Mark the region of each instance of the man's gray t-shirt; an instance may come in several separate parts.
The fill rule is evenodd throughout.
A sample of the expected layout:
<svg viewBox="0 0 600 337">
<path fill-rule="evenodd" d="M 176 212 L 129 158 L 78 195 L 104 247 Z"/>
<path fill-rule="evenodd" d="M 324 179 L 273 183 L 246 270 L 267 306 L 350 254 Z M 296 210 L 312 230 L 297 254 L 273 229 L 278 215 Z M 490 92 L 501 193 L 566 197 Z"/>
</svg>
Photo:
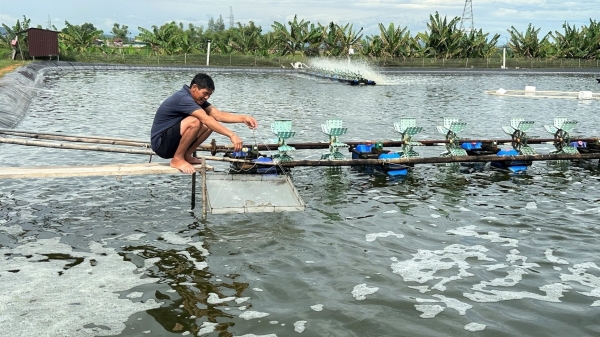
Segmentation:
<svg viewBox="0 0 600 337">
<path fill-rule="evenodd" d="M 151 138 L 152 148 L 157 148 L 161 144 L 156 144 L 158 137 L 162 132 L 179 123 L 184 119 L 200 108 L 205 109 L 211 105 L 208 101 L 200 105 L 192 98 L 189 87 L 185 84 L 182 89 L 178 91 L 164 101 L 157 110 L 151 130 Z"/>
</svg>

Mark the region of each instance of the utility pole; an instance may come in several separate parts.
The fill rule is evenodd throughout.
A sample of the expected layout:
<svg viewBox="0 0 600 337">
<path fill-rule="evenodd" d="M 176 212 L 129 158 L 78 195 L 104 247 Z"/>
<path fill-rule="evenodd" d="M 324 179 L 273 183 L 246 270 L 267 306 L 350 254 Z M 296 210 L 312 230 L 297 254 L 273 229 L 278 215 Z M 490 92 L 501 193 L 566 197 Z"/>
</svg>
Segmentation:
<svg viewBox="0 0 600 337">
<path fill-rule="evenodd" d="M 231 5 L 230 7 L 230 11 L 229 22 L 229 27 L 230 29 L 233 28 L 234 22 L 234 17 Z"/>
<path fill-rule="evenodd" d="M 50 20 L 50 15 L 48 15 L 47 28 L 47 30 L 51 30 L 52 29 L 51 18 Z"/>
<path fill-rule="evenodd" d="M 461 20 L 460 30 L 466 33 L 468 33 L 474 30 L 474 25 L 472 7 L 472 0 L 465 0 L 465 3 L 463 12 Z"/>
</svg>

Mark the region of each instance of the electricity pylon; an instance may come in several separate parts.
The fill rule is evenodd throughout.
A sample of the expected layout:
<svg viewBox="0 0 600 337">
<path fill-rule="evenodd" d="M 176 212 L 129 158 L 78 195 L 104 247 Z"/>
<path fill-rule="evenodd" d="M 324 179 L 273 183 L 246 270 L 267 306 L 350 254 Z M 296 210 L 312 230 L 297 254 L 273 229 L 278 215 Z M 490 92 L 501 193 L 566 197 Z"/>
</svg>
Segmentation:
<svg viewBox="0 0 600 337">
<path fill-rule="evenodd" d="M 465 0 L 465 3 L 463 12 L 461 20 L 460 30 L 466 33 L 470 33 L 469 32 L 474 30 L 473 14 L 472 9 L 472 0 Z"/>
</svg>

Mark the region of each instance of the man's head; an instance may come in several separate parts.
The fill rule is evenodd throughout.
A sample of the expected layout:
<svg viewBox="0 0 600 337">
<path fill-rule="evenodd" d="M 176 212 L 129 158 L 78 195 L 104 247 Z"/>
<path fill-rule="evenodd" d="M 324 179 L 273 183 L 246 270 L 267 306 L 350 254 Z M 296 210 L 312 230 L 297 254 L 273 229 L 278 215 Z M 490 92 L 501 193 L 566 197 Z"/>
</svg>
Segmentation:
<svg viewBox="0 0 600 337">
<path fill-rule="evenodd" d="M 204 73 L 197 73 L 191 82 L 190 87 L 190 91 L 193 98 L 200 105 L 204 103 L 211 96 L 215 89 L 214 83 L 211 77 Z"/>
<path fill-rule="evenodd" d="M 192 80 L 190 85 L 190 89 L 193 85 L 196 85 L 198 89 L 209 89 L 211 92 L 215 90 L 215 87 L 214 82 L 211 77 L 207 74 L 203 73 L 199 73 L 195 75 L 195 76 Z"/>
</svg>

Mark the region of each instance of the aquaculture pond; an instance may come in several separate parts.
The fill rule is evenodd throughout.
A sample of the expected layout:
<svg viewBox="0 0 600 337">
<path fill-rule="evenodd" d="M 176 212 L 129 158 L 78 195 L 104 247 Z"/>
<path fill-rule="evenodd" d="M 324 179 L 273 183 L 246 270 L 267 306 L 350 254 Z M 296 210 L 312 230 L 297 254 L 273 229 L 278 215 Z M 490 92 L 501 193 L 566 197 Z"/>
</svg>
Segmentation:
<svg viewBox="0 0 600 337">
<path fill-rule="evenodd" d="M 138 176 L 0 180 L 0 336 L 371 336 L 596 336 L 600 334 L 600 170 L 596 160 L 563 165 L 536 161 L 526 173 L 516 175 L 486 167 L 454 169 L 443 165 L 416 165 L 404 179 L 368 174 L 352 168 L 300 167 L 291 170 L 292 180 L 307 207 L 304 212 L 210 215 L 205 219 L 190 209 L 191 177 L 186 175 Z M 254 115 L 260 126 L 255 132 L 241 125 L 229 125 L 248 143 L 268 143 L 273 137 L 269 126 L 275 119 L 290 118 L 297 133 L 292 142 L 328 141 L 320 126 L 328 119 L 341 118 L 349 130 L 339 141 L 399 139 L 392 123 L 403 117 L 415 117 L 423 130 L 415 139 L 444 139 L 436 128 L 448 116 L 468 123 L 460 137 L 508 139 L 501 129 L 515 116 L 536 122 L 528 134 L 533 137 L 552 137 L 543 128 L 559 115 L 579 122 L 572 135 L 600 136 L 600 101 L 486 96 L 484 90 L 513 89 L 535 86 L 539 90 L 577 91 L 597 89 L 594 73 L 550 73 L 521 71 L 391 72 L 372 70 L 376 86 L 350 86 L 290 72 L 208 70 L 217 84 L 210 102 L 220 109 Z M 164 99 L 187 83 L 199 69 L 146 70 L 136 68 L 116 70 L 47 70 L 25 116 L 14 129 L 32 131 L 148 140 L 154 112 Z M 147 156 L 58 149 L 1 144 L 0 166 L 77 165 L 147 162 Z M 291 154 L 297 159 L 319 159 L 324 150 L 302 150 Z M 414 147 L 421 156 L 439 156 L 444 147 Z M 532 145 L 539 154 L 554 150 L 553 144 Z M 226 163 L 214 163 L 218 172 L 227 170 Z M 217 143 L 226 144 L 229 139 L 214 134 Z"/>
</svg>

